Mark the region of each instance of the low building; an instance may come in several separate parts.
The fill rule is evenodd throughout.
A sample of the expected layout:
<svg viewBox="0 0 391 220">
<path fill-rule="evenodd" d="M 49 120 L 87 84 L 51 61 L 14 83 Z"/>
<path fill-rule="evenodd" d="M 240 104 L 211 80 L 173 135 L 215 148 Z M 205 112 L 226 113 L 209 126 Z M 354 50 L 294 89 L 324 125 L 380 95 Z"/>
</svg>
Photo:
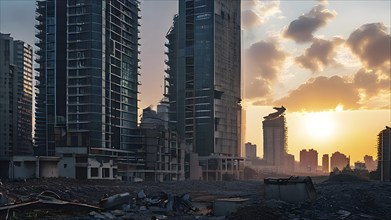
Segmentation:
<svg viewBox="0 0 391 220">
<path fill-rule="evenodd" d="M 354 169 L 357 170 L 367 170 L 367 169 L 364 162 L 355 162 L 354 165 Z"/>
<path fill-rule="evenodd" d="M 253 144 L 250 142 L 246 143 L 245 144 L 245 157 L 248 158 L 256 158 L 257 156 L 257 145 L 255 144 Z"/>
<path fill-rule="evenodd" d="M 58 170 L 58 163 L 61 158 L 55 157 L 31 156 L 14 156 L 10 158 L 8 166 L 9 179 L 14 180 L 26 179 L 33 178 L 42 178 L 59 177 Z M 8 167 L 2 167 L 5 171 Z"/>
</svg>

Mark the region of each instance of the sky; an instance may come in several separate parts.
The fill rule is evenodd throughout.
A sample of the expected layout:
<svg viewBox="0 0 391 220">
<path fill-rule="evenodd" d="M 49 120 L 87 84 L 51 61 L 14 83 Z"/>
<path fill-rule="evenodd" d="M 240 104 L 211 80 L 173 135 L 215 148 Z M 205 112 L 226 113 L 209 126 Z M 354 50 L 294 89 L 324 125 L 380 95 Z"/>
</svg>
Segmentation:
<svg viewBox="0 0 391 220">
<path fill-rule="evenodd" d="M 242 29 L 243 103 L 246 114 L 246 140 L 258 145 L 257 155 L 263 157 L 262 118 L 273 111 L 272 106 L 285 106 L 288 131 L 288 152 L 295 155 L 295 159 L 299 160 L 299 150 L 314 148 L 319 152 L 319 163 L 322 154 L 330 154 L 337 150 L 351 157 L 351 162 L 362 161 L 365 154 L 376 156 L 377 133 L 391 124 L 390 69 L 390 1 L 342 1 L 338 0 L 323 1 L 297 1 L 293 0 L 275 1 L 242 0 Z M 177 12 L 178 4 L 176 0 L 141 0 L 141 27 L 140 31 L 141 45 L 140 109 L 152 105 L 156 106 L 163 96 L 163 83 L 165 64 L 165 36 L 172 24 L 172 18 Z M 25 41 L 30 44 L 34 44 L 35 0 L 0 0 L 0 33 L 11 33 L 14 38 Z"/>
</svg>

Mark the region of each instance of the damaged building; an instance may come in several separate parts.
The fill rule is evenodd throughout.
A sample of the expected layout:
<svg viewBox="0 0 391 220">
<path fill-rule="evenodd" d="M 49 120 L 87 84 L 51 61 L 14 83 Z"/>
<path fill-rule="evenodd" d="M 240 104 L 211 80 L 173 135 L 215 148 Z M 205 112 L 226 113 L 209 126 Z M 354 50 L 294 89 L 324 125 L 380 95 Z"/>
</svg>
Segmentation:
<svg viewBox="0 0 391 220">
<path fill-rule="evenodd" d="M 61 157 L 59 164 L 59 175 L 77 178 L 104 178 L 113 179 L 118 178 L 118 166 L 116 161 L 118 157 L 134 157 L 131 144 L 132 131 L 137 128 L 139 59 L 139 1 L 133 0 L 93 1 L 59 0 L 37 0 L 36 14 L 37 62 L 37 95 L 35 137 L 35 155 L 40 156 L 56 156 Z"/>
<path fill-rule="evenodd" d="M 119 161 L 119 172 L 123 179 L 133 181 L 141 180 L 154 181 L 181 180 L 185 179 L 185 151 L 182 147 L 176 132 L 168 129 L 166 120 L 167 109 L 165 104 L 160 104 L 158 107 L 158 112 L 154 111 L 151 107 L 145 108 L 143 111 L 139 128 L 134 130 L 134 134 L 132 138 L 132 149 L 139 157 L 132 158 L 128 158 L 129 161 Z"/>
<path fill-rule="evenodd" d="M 293 167 L 292 164 L 284 163 L 284 161 L 291 161 L 291 157 L 292 156 L 287 154 L 287 130 L 285 116 L 285 109 L 282 105 L 281 107 L 273 107 L 277 112 L 272 113 L 264 117 L 263 123 L 263 147 L 264 153 L 263 158 L 268 165 L 275 167 L 275 172 L 282 172 L 285 166 L 290 168 Z M 284 160 L 288 157 L 290 158 L 289 160 Z"/>
</svg>

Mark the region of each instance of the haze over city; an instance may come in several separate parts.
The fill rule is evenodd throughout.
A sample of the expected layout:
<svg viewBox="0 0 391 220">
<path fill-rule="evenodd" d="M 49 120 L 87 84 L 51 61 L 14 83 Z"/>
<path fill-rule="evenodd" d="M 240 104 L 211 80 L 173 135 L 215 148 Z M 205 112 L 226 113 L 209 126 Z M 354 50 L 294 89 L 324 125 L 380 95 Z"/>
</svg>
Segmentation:
<svg viewBox="0 0 391 220">
<path fill-rule="evenodd" d="M 365 154 L 376 156 L 376 135 L 386 125 L 390 124 L 390 24 L 390 1 L 252 1 L 242 1 L 242 49 L 243 105 L 246 110 L 246 141 L 258 144 L 258 156 L 262 157 L 262 139 L 261 120 L 271 111 L 271 107 L 284 105 L 287 109 L 288 145 L 288 152 L 298 157 L 299 151 L 304 148 L 315 148 L 320 154 L 339 151 L 351 156 L 352 161 L 361 161 Z M 178 9 L 177 1 L 167 0 L 163 1 L 143 0 L 141 4 L 141 83 L 140 108 L 155 105 L 161 100 L 163 91 L 165 36 Z M 2 33 L 12 33 L 14 38 L 23 40 L 32 45 L 34 44 L 34 17 L 35 1 L 2 1 L 0 2 L 1 18 L 0 28 Z"/>
</svg>

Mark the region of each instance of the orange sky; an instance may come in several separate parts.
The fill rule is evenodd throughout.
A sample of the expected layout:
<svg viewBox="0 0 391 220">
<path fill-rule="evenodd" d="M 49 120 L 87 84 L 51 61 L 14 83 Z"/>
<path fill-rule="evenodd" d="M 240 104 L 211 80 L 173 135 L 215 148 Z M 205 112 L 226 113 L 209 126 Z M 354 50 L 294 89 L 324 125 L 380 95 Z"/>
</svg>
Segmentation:
<svg viewBox="0 0 391 220">
<path fill-rule="evenodd" d="M 274 111 L 271 107 L 284 105 L 287 109 L 288 143 L 288 150 L 298 158 L 299 151 L 304 148 L 315 148 L 321 154 L 333 152 L 337 150 L 351 156 L 351 162 L 361 160 L 366 153 L 375 156 L 377 135 L 386 125 L 391 126 L 390 39 L 390 12 L 391 2 L 382 0 L 342 1 L 280 1 L 276 0 L 270 1 L 246 0 L 242 2 L 242 19 L 243 35 L 242 40 L 243 58 L 243 105 L 247 105 L 247 140 L 258 145 L 258 156 L 262 156 L 262 117 Z M 141 0 L 140 38 L 141 48 L 141 80 L 139 110 L 151 105 L 156 105 L 163 96 L 163 84 L 165 64 L 165 36 L 171 25 L 173 17 L 178 11 L 177 0 Z M 35 1 L 0 1 L 0 32 L 11 33 L 14 38 L 34 45 Z M 340 104 L 344 106 L 345 111 L 324 113 L 313 116 L 303 114 L 302 110 L 317 112 L 330 111 Z M 329 128 L 328 135 L 324 136 L 315 132 L 317 123 Z M 316 125 L 310 125 L 312 120 Z"/>
<path fill-rule="evenodd" d="M 286 116 L 288 131 L 288 153 L 295 155 L 295 160 L 299 161 L 299 150 L 313 148 L 318 151 L 318 162 L 321 163 L 321 157 L 324 153 L 331 155 L 335 150 L 351 156 L 351 164 L 357 161 L 363 161 L 363 156 L 367 154 L 376 157 L 377 135 L 380 131 L 384 129 L 386 125 L 390 126 L 391 118 L 390 110 L 366 110 L 344 111 L 337 112 L 333 111 L 311 117 L 311 113 L 289 112 L 289 106 L 285 106 L 287 109 Z M 274 111 L 271 106 L 264 106 L 260 107 L 252 106 L 246 110 L 247 122 L 247 141 L 257 144 L 257 153 L 259 157 L 263 157 L 263 146 L 262 123 L 263 117 Z M 325 121 L 320 120 L 309 126 L 308 118 L 316 119 L 318 117 L 325 117 L 334 124 L 334 129 L 329 137 L 322 137 L 311 132 L 310 128 L 320 128 L 324 125 Z"/>
</svg>

